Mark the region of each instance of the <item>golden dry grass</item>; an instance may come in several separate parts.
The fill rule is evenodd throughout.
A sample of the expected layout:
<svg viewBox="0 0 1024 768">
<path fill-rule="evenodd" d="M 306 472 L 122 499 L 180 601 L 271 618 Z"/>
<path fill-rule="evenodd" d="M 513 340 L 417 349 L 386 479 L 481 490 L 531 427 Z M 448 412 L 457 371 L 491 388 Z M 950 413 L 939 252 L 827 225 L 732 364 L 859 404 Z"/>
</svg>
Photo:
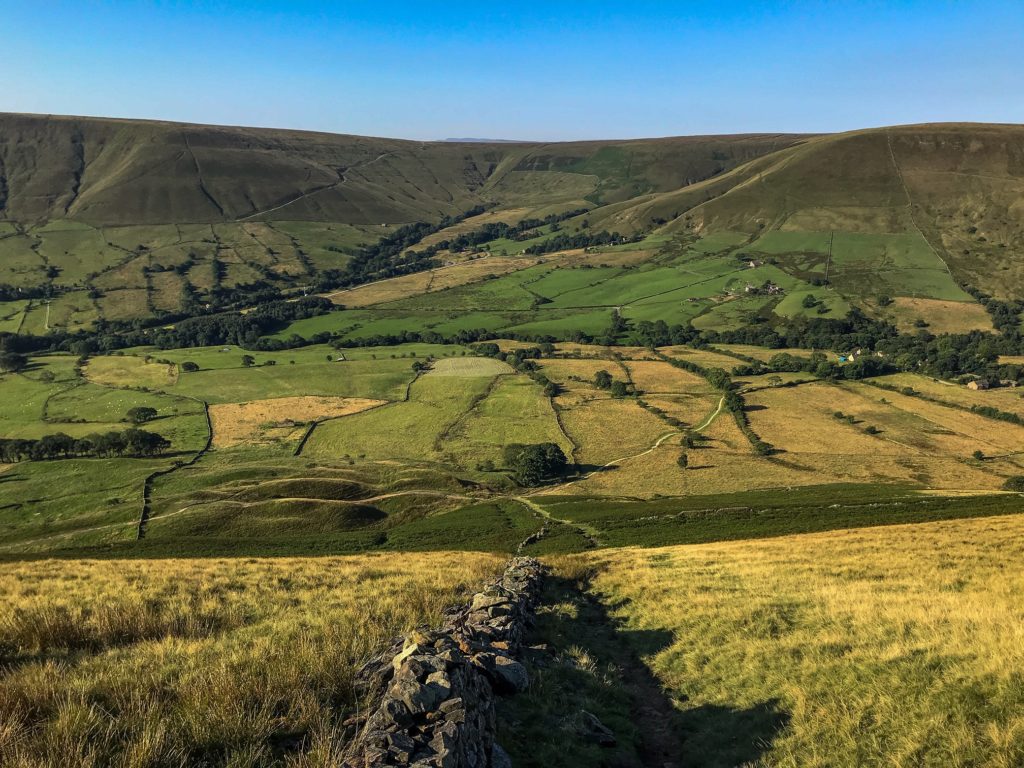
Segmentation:
<svg viewBox="0 0 1024 768">
<path fill-rule="evenodd" d="M 604 398 L 591 400 L 568 406 L 562 412 L 562 420 L 568 433 L 580 447 L 576 458 L 583 464 L 598 466 L 649 449 L 662 435 L 674 431 L 659 419 L 641 408 L 634 400 Z"/>
<path fill-rule="evenodd" d="M 0 764 L 14 768 L 34 766 L 117 766 L 268 765 L 319 766 L 336 765 L 342 721 L 354 707 L 353 674 L 358 664 L 391 637 L 421 623 L 437 623 L 441 610 L 500 568 L 499 557 L 463 552 L 319 558 L 133 561 L 42 561 L 0 564 L 0 657 Z"/>
<path fill-rule="evenodd" d="M 938 435 L 935 440 L 955 454 L 960 450 L 971 452 L 977 447 L 982 449 L 985 454 L 1015 452 L 1024 448 L 1024 427 L 1007 422 L 990 419 L 983 416 L 948 407 L 906 395 L 882 391 L 864 384 L 851 382 L 844 386 L 866 399 L 880 403 L 883 399 L 892 407 L 906 413 L 911 413 L 925 421 L 938 432 L 944 442 L 939 442 Z M 947 435 L 943 433 L 952 431 L 953 435 Z"/>
<path fill-rule="evenodd" d="M 579 249 L 534 257 L 508 257 L 488 255 L 462 261 L 432 270 L 392 278 L 323 295 L 334 303 L 353 308 L 372 306 L 481 281 L 492 275 L 504 275 L 543 263 L 555 267 L 570 267 L 582 264 L 597 263 L 612 266 L 622 266 L 643 262 L 650 256 L 650 252 L 617 252 L 605 254 L 589 254 Z"/>
<path fill-rule="evenodd" d="M 973 302 L 963 302 L 921 298 L 897 297 L 889 307 L 880 310 L 881 315 L 895 324 L 901 332 L 913 333 L 918 330 L 914 323 L 919 319 L 928 322 L 928 331 L 936 335 L 948 333 L 952 334 L 965 333 L 975 330 L 990 332 L 994 331 L 990 315 L 981 305 Z"/>
<path fill-rule="evenodd" d="M 713 390 L 703 377 L 677 368 L 664 361 L 635 361 L 631 360 L 624 363 L 629 371 L 633 382 L 643 393 L 679 393 L 708 394 Z"/>
<path fill-rule="evenodd" d="M 91 357 L 83 369 L 84 377 L 97 384 L 110 387 L 145 387 L 151 389 L 165 389 L 174 385 L 178 377 L 177 366 L 171 363 L 159 363 L 151 359 L 126 355 L 105 356 Z"/>
<path fill-rule="evenodd" d="M 661 352 L 670 357 L 699 365 L 705 368 L 720 368 L 730 372 L 736 366 L 745 364 L 740 359 L 705 349 L 696 349 L 686 346 L 669 346 L 660 348 Z"/>
<path fill-rule="evenodd" d="M 1013 460 L 993 459 L 980 462 L 970 458 L 976 449 L 989 456 L 1007 452 L 1023 444 L 1024 428 L 859 384 L 847 383 L 840 386 L 823 383 L 813 383 L 791 388 L 766 389 L 747 394 L 748 416 L 753 430 L 766 441 L 786 451 L 775 460 L 799 469 L 808 477 L 801 484 L 816 482 L 907 482 L 933 488 L 998 490 L 1007 475 L 1016 473 Z M 834 416 L 837 411 L 854 418 L 853 424 Z M 869 435 L 865 430 L 869 425 L 880 429 L 879 435 Z"/>
<path fill-rule="evenodd" d="M 392 301 L 480 281 L 489 275 L 499 275 L 520 270 L 534 265 L 536 260 L 496 257 L 486 257 L 435 269 L 389 279 L 326 295 L 332 302 L 349 307 L 363 307 Z"/>
<path fill-rule="evenodd" d="M 747 376 L 739 376 L 733 377 L 733 382 L 739 386 L 741 391 L 745 391 L 754 388 L 758 389 L 777 386 L 783 384 L 814 381 L 816 377 L 809 373 L 801 372 L 782 372 L 776 373 Z"/>
<path fill-rule="evenodd" d="M 766 362 L 771 359 L 774 355 L 783 353 L 798 357 L 809 358 L 812 353 L 811 350 L 799 348 L 791 348 L 773 349 L 751 345 L 735 344 L 716 344 L 716 348 L 729 351 Z"/>
<path fill-rule="evenodd" d="M 304 429 L 305 422 L 343 416 L 363 411 L 382 404 L 387 401 L 373 399 L 307 396 L 266 399 L 243 403 L 214 404 L 208 408 L 213 429 L 213 447 L 222 448 L 245 444 L 256 444 L 297 438 Z"/>
<path fill-rule="evenodd" d="M 963 386 L 912 373 L 899 373 L 876 378 L 877 381 L 897 387 L 909 387 L 929 397 L 960 406 L 987 406 L 1024 416 L 1024 389 L 1005 387 L 978 391 Z M 1007 357 L 1000 357 L 1000 362 L 1005 362 Z"/>
<path fill-rule="evenodd" d="M 604 370 L 615 376 L 620 370 L 614 360 L 570 359 L 546 359 L 538 361 L 538 367 L 544 375 L 561 386 L 562 390 L 556 401 L 561 405 L 567 406 L 593 399 L 607 397 L 606 393 L 599 389 L 592 383 L 595 375 L 598 371 Z"/>
<path fill-rule="evenodd" d="M 477 357 L 453 357 L 451 358 L 442 358 L 434 362 L 428 375 L 432 377 L 492 377 L 498 375 L 513 373 L 513 369 L 507 364 L 502 361 L 491 358 Z"/>
<path fill-rule="evenodd" d="M 446 240 L 450 240 L 459 235 L 479 230 L 487 224 L 499 223 L 514 224 L 530 216 L 532 208 L 526 207 L 516 207 L 489 211 L 473 216 L 435 233 L 426 236 L 418 243 L 417 248 L 425 248 Z"/>
<path fill-rule="evenodd" d="M 680 764 L 731 767 L 742 750 L 757 766 L 1018 766 L 1024 764 L 1024 695 L 1019 672 L 1024 662 L 1024 605 L 1019 598 L 1024 585 L 1024 516 L 1013 516 L 842 531 L 755 541 L 595 553 L 570 560 L 567 567 L 588 563 L 599 568 L 592 587 L 624 626 L 625 637 L 657 638 L 637 648 L 677 704 L 680 720 L 689 724 Z"/>
<path fill-rule="evenodd" d="M 690 428 L 697 426 L 702 423 L 715 408 L 720 398 L 716 395 L 710 393 L 704 395 L 692 394 L 644 395 L 642 398 L 644 402 L 663 411 L 669 417 L 676 418 Z"/>
</svg>

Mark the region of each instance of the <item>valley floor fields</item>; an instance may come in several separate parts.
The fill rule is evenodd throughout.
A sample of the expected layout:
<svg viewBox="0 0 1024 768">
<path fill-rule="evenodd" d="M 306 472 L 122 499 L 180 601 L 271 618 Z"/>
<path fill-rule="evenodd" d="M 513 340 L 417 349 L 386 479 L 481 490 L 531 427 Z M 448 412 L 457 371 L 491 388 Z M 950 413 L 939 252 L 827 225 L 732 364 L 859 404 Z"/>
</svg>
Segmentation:
<svg viewBox="0 0 1024 768">
<path fill-rule="evenodd" d="M 250 354 L 233 346 L 171 350 L 140 349 L 78 361 L 70 355 L 40 355 L 21 373 L 0 376 L 0 414 L 7 439 L 37 439 L 59 432 L 78 438 L 127 428 L 132 408 L 152 408 L 156 417 L 140 426 L 169 438 L 169 452 L 150 458 L 71 458 L 13 463 L 0 472 L 2 552 L 130 543 L 141 536 L 169 541 L 181 535 L 258 543 L 277 525 L 324 551 L 396 546 L 406 528 L 476 502 L 509 519 L 509 537 L 537 512 L 500 499 L 524 494 L 542 507 L 578 497 L 639 500 L 716 498 L 757 491 L 772 506 L 796 489 L 856 486 L 865 500 L 885 495 L 887 487 L 910 493 L 999 494 L 1009 478 L 1024 475 L 1024 428 L 1010 419 L 1024 413 L 1024 400 L 1011 388 L 980 391 L 910 373 L 857 381 L 827 381 L 804 372 L 734 376 L 742 407 L 727 407 L 725 393 L 712 384 L 713 373 L 744 365 L 756 348 L 638 348 L 560 343 L 525 367 L 507 354 L 529 346 L 499 340 L 499 355 L 483 356 L 466 346 L 430 344 L 338 349 L 325 345 Z M 570 463 L 564 476 L 531 489 L 516 489 L 504 464 L 504 448 L 513 443 L 554 443 Z M 270 480 L 317 477 L 350 484 L 356 491 L 342 493 L 322 484 L 275 490 Z"/>
</svg>

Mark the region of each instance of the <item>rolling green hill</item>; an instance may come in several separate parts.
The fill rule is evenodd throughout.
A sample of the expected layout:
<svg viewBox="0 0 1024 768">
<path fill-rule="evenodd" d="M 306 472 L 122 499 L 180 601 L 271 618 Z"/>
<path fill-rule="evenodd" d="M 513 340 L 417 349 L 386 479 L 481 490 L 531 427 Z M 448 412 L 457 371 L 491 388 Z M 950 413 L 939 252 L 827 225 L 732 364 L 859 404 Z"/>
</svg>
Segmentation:
<svg viewBox="0 0 1024 768">
<path fill-rule="evenodd" d="M 960 283 L 972 285 L 1005 299 L 1024 294 L 1024 263 L 1017 257 L 1024 243 L 1024 125 L 937 124 L 883 128 L 817 137 L 750 162 L 719 176 L 679 190 L 648 196 L 607 208 L 596 220 L 602 226 L 643 231 L 668 218 L 667 231 L 700 233 L 738 230 L 753 235 L 772 230 L 818 233 L 841 232 L 922 236 Z"/>
<path fill-rule="evenodd" d="M 854 307 L 908 329 L 923 321 L 936 328 L 991 328 L 990 322 L 967 293 L 975 288 L 1003 300 L 1024 296 L 1024 261 L 1015 258 L 1024 244 L 1024 126 L 944 124 L 884 128 L 821 136 L 755 135 L 554 143 L 421 142 L 281 130 L 74 117 L 0 115 L 0 286 L 9 286 L 0 317 L 3 330 L 36 334 L 92 328 L 99 321 L 128 321 L 241 304 L 264 288 L 298 294 L 349 264 L 353 255 L 415 221 L 435 225 L 446 217 L 487 209 L 388 256 L 501 224 L 560 216 L 558 226 L 530 229 L 525 240 L 474 241 L 468 250 L 512 258 L 546 246 L 555 236 L 582 237 L 602 230 L 646 237 L 651 259 L 664 264 L 670 253 L 716 253 L 727 260 L 682 267 L 700 278 L 629 291 L 627 318 L 695 322 L 701 328 L 734 327 L 766 312 L 767 302 L 742 300 L 725 306 L 691 305 L 738 292 L 761 273 L 737 276 L 737 258 L 767 263 L 765 279 L 783 278 L 787 299 L 773 309 L 778 317 L 799 316 L 806 291 L 827 284 L 814 298 L 835 317 Z M 600 318 L 584 327 L 558 318 L 521 318 L 526 328 L 584 330 L 606 323 L 607 309 L 624 305 L 616 291 L 633 278 L 612 280 L 590 300 L 586 291 L 554 302 L 547 309 L 601 307 Z M 453 294 L 462 304 L 447 303 L 446 295 L 423 298 L 415 306 L 441 310 L 510 308 L 479 298 L 466 303 L 458 286 Z M 423 292 L 397 283 L 387 296 L 390 302 Z M 541 289 L 521 292 L 526 302 L 554 298 Z M 434 263 L 465 258 L 443 250 Z M 949 301 L 965 321 L 950 324 Z M 876 301 L 883 296 L 899 300 L 886 310 Z M 493 274 L 529 266 L 503 263 Z M 669 287 L 705 286 L 674 294 Z"/>
</svg>

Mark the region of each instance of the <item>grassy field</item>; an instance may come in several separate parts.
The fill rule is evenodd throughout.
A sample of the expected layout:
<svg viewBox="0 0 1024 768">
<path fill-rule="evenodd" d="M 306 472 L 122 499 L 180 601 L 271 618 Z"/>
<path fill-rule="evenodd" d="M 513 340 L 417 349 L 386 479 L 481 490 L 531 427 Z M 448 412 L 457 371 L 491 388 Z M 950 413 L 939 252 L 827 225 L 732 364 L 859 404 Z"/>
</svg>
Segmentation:
<svg viewBox="0 0 1024 768">
<path fill-rule="evenodd" d="M 186 765 L 201 764 L 323 766 L 334 764 L 344 745 L 342 722 L 357 709 L 352 677 L 359 664 L 393 636 L 422 623 L 437 624 L 441 610 L 498 570 L 501 559 L 490 555 L 441 553 L 403 556 L 400 563 L 390 556 L 230 560 L 192 559 L 111 562 L 68 560 L 0 564 L 0 660 L 0 762 L 7 766 Z"/>
<path fill-rule="evenodd" d="M 1016 673 L 1022 651 L 1019 570 L 1024 517 L 1012 516 L 790 537 L 766 541 L 599 553 L 586 560 L 596 569 L 591 588 L 621 626 L 622 637 L 648 662 L 673 704 L 685 764 L 705 766 L 758 765 L 843 766 L 868 765 L 1018 765 L 1024 758 L 1021 713 L 1024 700 Z"/>
<path fill-rule="evenodd" d="M 750 424 L 758 435 L 786 451 L 778 459 L 812 471 L 816 476 L 833 481 L 921 482 L 934 488 L 992 490 L 1000 488 L 1005 477 L 1020 471 L 1014 454 L 1024 438 L 1023 428 L 859 384 L 839 386 L 813 382 L 798 387 L 766 388 L 747 395 Z M 991 458 L 983 462 L 971 458 L 978 449 Z"/>
<path fill-rule="evenodd" d="M 349 458 L 435 460 L 445 456 L 451 459 L 455 442 L 467 432 L 475 406 L 490 399 L 499 377 L 511 375 L 512 369 L 502 363 L 484 358 L 452 358 L 439 360 L 434 369 L 410 385 L 408 400 L 322 425 L 315 430 L 304 451 L 308 456 L 336 459 Z M 476 459 L 495 458 L 501 447 L 501 433 L 494 433 L 492 419 L 478 416 L 473 420 L 483 428 L 473 433 L 472 438 L 490 444 L 486 455 L 478 455 Z M 516 401 L 499 395 L 488 409 L 515 406 Z M 480 447 L 464 442 L 459 452 L 465 455 Z M 538 389 L 533 394 L 534 399 L 541 397 Z M 507 416 L 515 419 L 515 413 L 508 411 Z"/>
</svg>

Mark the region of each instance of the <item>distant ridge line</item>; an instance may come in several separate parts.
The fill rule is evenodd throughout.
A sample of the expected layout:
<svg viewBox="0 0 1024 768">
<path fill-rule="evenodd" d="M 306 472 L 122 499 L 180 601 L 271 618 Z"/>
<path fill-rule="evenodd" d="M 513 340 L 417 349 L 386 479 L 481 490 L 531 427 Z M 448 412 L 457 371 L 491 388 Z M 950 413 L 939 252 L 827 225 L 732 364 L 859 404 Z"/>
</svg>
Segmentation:
<svg viewBox="0 0 1024 768">
<path fill-rule="evenodd" d="M 463 138 L 446 138 L 442 140 L 447 143 L 501 143 L 524 144 L 534 144 L 539 142 L 528 140 L 506 139 L 498 139 L 482 138 L 467 137 Z"/>
</svg>

